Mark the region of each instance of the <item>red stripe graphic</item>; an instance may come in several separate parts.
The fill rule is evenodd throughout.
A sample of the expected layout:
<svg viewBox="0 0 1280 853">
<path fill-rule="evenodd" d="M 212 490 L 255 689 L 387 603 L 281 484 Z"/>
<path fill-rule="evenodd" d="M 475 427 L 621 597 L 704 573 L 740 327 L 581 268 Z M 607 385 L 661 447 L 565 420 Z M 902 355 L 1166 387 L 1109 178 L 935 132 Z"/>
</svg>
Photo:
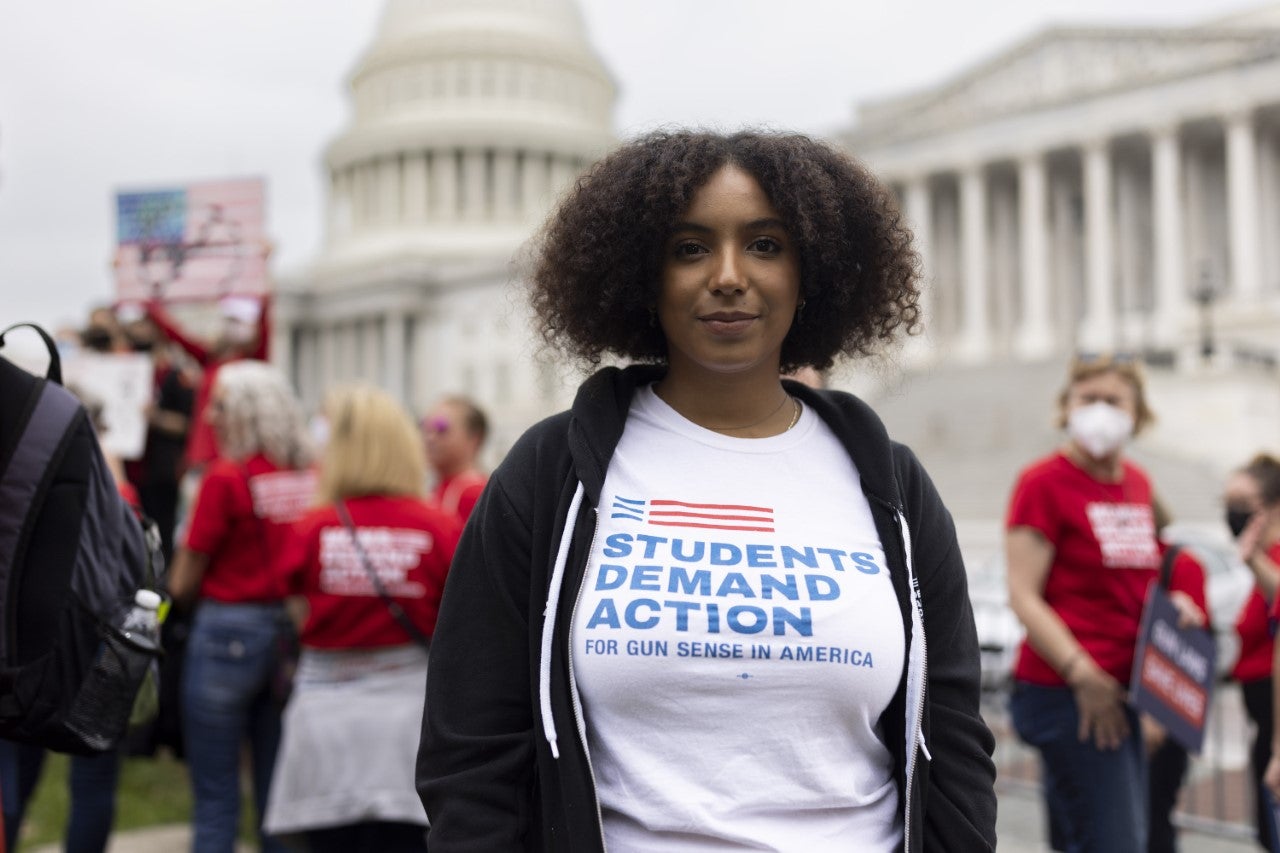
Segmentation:
<svg viewBox="0 0 1280 853">
<path fill-rule="evenodd" d="M 672 500 L 651 500 L 650 506 L 676 506 L 694 509 L 731 510 L 754 512 L 765 514 L 772 516 L 774 509 L 761 507 L 742 505 L 730 505 L 695 503 Z"/>
<path fill-rule="evenodd" d="M 724 530 L 759 532 L 775 532 L 773 527 L 754 527 L 719 524 L 708 524 L 689 522 L 666 522 L 650 520 L 650 524 L 654 526 L 666 526 L 692 528 Z"/>
<path fill-rule="evenodd" d="M 653 500 L 649 502 L 648 522 L 656 526 L 664 526 L 758 532 L 773 532 L 773 508 L 744 505 L 694 503 L 674 500 Z M 657 509 L 669 507 L 675 509 Z"/>
</svg>

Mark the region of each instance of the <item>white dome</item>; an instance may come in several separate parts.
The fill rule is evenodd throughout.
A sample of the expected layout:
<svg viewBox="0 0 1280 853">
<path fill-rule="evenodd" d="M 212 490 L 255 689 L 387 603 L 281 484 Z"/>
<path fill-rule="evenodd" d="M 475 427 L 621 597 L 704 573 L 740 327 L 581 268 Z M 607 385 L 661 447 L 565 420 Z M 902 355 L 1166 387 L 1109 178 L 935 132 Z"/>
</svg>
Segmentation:
<svg viewBox="0 0 1280 853">
<path fill-rule="evenodd" d="M 326 260 L 347 266 L 364 264 L 389 254 L 458 258 L 508 254 L 543 216 L 552 199 L 590 162 L 613 145 L 613 112 L 617 86 L 588 42 L 582 17 L 573 0 L 388 0 L 375 37 L 351 75 L 353 118 L 325 152 L 331 179 Z"/>
</svg>

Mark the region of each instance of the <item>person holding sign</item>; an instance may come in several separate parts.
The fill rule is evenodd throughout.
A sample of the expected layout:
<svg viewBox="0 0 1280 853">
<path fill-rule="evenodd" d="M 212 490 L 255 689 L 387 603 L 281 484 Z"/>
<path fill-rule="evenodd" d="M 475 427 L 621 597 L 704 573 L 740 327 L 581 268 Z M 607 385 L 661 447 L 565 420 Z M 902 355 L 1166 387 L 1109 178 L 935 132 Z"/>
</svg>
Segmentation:
<svg viewBox="0 0 1280 853">
<path fill-rule="evenodd" d="M 1250 607 L 1256 609 L 1258 595 L 1265 597 L 1271 626 L 1280 616 L 1277 589 L 1280 584 L 1280 459 L 1268 454 L 1260 454 L 1229 477 L 1224 492 L 1227 525 L 1237 540 L 1240 559 L 1249 566 L 1255 577 L 1255 592 L 1237 626 L 1242 638 L 1241 658 L 1249 651 L 1244 647 Z M 1280 705 L 1272 694 L 1265 694 L 1258 688 L 1265 686 L 1272 690 L 1278 682 L 1274 667 L 1260 684 L 1242 683 L 1247 709 L 1256 726 L 1256 739 L 1250 754 L 1253 768 L 1265 767 L 1261 785 L 1274 796 L 1280 795 L 1280 749 L 1275 742 L 1275 733 L 1280 731 L 1273 717 Z M 1269 850 L 1277 850 L 1278 834 L 1274 806 L 1260 789 L 1258 807 L 1258 842 Z M 1280 665 L 1280 660 L 1268 629 L 1264 648 L 1272 652 L 1273 667 Z"/>
<path fill-rule="evenodd" d="M 547 419 L 523 435 L 490 480 L 463 534 L 447 583 L 432 649 L 417 782 L 431 822 L 430 850 L 704 850 L 713 848 L 980 851 L 995 847 L 993 739 L 979 712 L 979 651 L 963 566 L 950 516 L 913 453 L 891 441 L 876 414 L 849 393 L 813 390 L 779 376 L 806 365 L 825 370 L 837 356 L 871 353 L 918 319 L 918 258 L 889 192 L 848 155 L 804 136 L 776 133 L 653 132 L 614 151 L 580 178 L 542 231 L 531 273 L 532 301 L 548 342 L 592 366 L 608 355 L 634 364 L 601 369 L 582 384 L 572 410 Z"/>
<path fill-rule="evenodd" d="M 1041 752 L 1046 808 L 1066 850 L 1089 851 L 1147 850 L 1146 766 L 1137 713 L 1125 703 L 1144 602 L 1162 561 L 1154 519 L 1151 485 L 1144 471 L 1123 456 L 1129 439 L 1153 420 L 1138 364 L 1121 354 L 1076 356 L 1058 400 L 1059 420 L 1068 437 L 1061 449 L 1023 470 L 1015 486 L 1006 518 L 1006 551 L 1010 604 L 1027 631 L 1015 665 L 1011 713 L 1018 736 Z M 1204 624 L 1204 615 L 1184 590 L 1171 594 L 1186 623 Z"/>
</svg>

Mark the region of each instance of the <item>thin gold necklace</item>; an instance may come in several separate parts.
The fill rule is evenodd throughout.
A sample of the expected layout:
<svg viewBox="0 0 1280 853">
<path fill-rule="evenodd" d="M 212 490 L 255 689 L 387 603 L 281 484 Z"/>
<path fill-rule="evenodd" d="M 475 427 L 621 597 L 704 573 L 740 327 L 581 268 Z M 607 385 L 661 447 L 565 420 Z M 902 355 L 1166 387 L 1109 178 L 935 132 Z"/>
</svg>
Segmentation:
<svg viewBox="0 0 1280 853">
<path fill-rule="evenodd" d="M 786 404 L 789 401 L 795 402 L 794 398 L 788 394 L 784 394 L 784 398 L 775 409 L 762 418 L 749 424 L 733 427 L 707 427 L 707 429 L 719 432 L 738 431 L 755 427 L 767 421 L 776 415 Z M 790 423 L 787 430 L 794 426 L 799 416 L 799 410 L 798 408 Z"/>
<path fill-rule="evenodd" d="M 792 401 L 794 405 L 795 409 L 792 419 L 784 431 L 789 431 L 797 424 L 802 411 L 802 407 L 797 398 L 791 397 Z"/>
</svg>

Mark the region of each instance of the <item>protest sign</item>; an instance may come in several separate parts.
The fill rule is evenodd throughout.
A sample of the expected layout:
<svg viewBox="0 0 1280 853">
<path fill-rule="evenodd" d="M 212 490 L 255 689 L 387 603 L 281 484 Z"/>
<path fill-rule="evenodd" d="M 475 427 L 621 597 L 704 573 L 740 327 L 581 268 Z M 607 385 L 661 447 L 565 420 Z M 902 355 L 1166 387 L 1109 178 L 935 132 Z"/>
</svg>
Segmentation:
<svg viewBox="0 0 1280 853">
<path fill-rule="evenodd" d="M 261 296 L 268 290 L 267 263 L 269 248 L 265 233 L 265 190 L 261 178 L 192 183 L 184 187 L 116 193 L 117 247 L 114 263 L 117 297 L 121 301 L 156 299 L 167 302 L 219 299 L 231 295 Z"/>
<path fill-rule="evenodd" d="M 1130 701 L 1136 710 L 1148 714 L 1165 728 L 1172 737 L 1190 751 L 1198 753 L 1202 747 L 1206 716 L 1211 703 L 1214 675 L 1215 645 L 1212 635 L 1204 628 L 1183 628 L 1178 625 L 1179 615 L 1166 587 L 1154 582 L 1149 591 L 1140 629 L 1130 687 Z"/>
</svg>

